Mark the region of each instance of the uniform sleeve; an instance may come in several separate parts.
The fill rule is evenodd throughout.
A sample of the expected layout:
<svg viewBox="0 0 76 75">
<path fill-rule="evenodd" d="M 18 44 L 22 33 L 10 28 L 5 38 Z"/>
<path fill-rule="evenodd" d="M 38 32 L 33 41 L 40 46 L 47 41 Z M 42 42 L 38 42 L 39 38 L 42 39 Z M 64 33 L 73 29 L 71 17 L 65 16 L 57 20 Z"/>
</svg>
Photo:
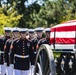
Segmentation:
<svg viewBox="0 0 76 75">
<path fill-rule="evenodd" d="M 2 41 L 0 37 L 0 48 L 1 48 L 1 41 Z M 1 49 L 0 49 L 0 50 L 1 50 Z"/>
<path fill-rule="evenodd" d="M 29 53 L 31 65 L 34 65 L 35 61 L 34 63 L 34 47 L 31 41 L 30 50 L 29 49 L 30 52 Z"/>
<path fill-rule="evenodd" d="M 39 40 L 36 46 L 37 51 L 42 43 L 41 42 L 41 40 Z"/>
<path fill-rule="evenodd" d="M 8 45 L 9 44 L 7 40 L 4 46 L 4 54 L 5 62 L 7 62 L 8 58 L 7 59 L 8 53 L 8 48 L 9 50 Z"/>
<path fill-rule="evenodd" d="M 0 50 L 2 50 L 3 45 L 2 42 L 3 44 L 3 39 L 1 37 L 0 39 Z"/>
<path fill-rule="evenodd" d="M 15 41 L 14 40 L 11 44 L 10 49 L 10 63 L 13 64 L 14 64 L 14 57 L 16 45 Z"/>
</svg>

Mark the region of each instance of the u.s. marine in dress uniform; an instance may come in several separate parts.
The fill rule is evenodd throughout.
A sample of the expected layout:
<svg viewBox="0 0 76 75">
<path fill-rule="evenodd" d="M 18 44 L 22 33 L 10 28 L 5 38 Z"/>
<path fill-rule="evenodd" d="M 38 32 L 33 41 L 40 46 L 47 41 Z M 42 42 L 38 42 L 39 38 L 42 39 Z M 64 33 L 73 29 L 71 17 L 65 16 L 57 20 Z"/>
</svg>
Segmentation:
<svg viewBox="0 0 76 75">
<path fill-rule="evenodd" d="M 8 40 L 10 37 L 11 28 L 9 27 L 5 27 L 4 30 L 5 34 L 4 32 L 4 37 L 1 37 L 0 40 L 0 53 L 1 57 L 0 55 L 1 58 L 0 59 L 1 71 L 1 75 L 5 75 L 6 71 L 6 66 L 4 58 L 4 47 L 6 40 Z"/>
<path fill-rule="evenodd" d="M 32 42 L 27 39 L 26 38 L 27 29 L 23 29 L 25 28 L 21 29 L 20 30 L 20 39 L 17 40 L 13 42 L 11 52 L 11 56 L 10 54 L 11 58 L 11 65 L 14 65 L 15 73 L 15 75 L 29 75 L 30 71 L 29 69 L 30 67 L 30 61 L 32 65 L 34 64 L 32 58 L 33 60 L 33 52 L 32 48 L 33 50 Z"/>
<path fill-rule="evenodd" d="M 11 28 L 12 36 L 11 38 L 7 40 L 4 46 L 4 50 L 5 62 L 7 65 L 7 75 L 13 75 L 13 69 L 14 68 L 10 67 L 10 48 L 12 41 L 18 38 L 19 36 L 19 28 L 15 27 L 13 28 Z"/>
<path fill-rule="evenodd" d="M 41 46 L 39 45 L 46 44 L 50 45 L 50 30 L 51 32 L 50 28 L 46 28 L 44 29 L 45 33 L 45 38 L 40 39 L 37 44 L 38 46 L 39 47 Z"/>
</svg>

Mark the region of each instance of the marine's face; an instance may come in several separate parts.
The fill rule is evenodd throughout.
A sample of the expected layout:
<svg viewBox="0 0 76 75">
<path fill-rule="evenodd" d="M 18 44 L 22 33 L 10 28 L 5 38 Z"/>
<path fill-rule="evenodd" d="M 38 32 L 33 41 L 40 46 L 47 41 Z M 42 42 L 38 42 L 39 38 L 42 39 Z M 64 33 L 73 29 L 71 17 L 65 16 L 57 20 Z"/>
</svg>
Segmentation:
<svg viewBox="0 0 76 75">
<path fill-rule="evenodd" d="M 5 36 L 11 36 L 11 32 L 5 32 Z"/>
<path fill-rule="evenodd" d="M 20 37 L 19 36 L 19 32 L 13 32 L 13 36 L 16 38 Z"/>
<path fill-rule="evenodd" d="M 20 33 L 21 38 L 24 38 L 22 39 L 26 38 L 26 32 L 22 32 L 24 33 Z"/>
<path fill-rule="evenodd" d="M 46 38 L 50 38 L 50 32 L 46 32 Z"/>
<path fill-rule="evenodd" d="M 37 34 L 38 38 L 42 38 L 42 32 L 37 32 Z"/>
<path fill-rule="evenodd" d="M 29 33 L 29 37 L 32 37 L 30 38 L 34 37 L 34 33 Z"/>
</svg>

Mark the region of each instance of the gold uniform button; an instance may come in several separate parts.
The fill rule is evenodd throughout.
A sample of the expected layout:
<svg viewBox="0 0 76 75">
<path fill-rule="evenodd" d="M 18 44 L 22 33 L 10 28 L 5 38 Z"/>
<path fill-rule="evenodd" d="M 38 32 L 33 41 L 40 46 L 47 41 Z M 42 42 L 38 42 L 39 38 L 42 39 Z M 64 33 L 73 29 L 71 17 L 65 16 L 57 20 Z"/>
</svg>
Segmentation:
<svg viewBox="0 0 76 75">
<path fill-rule="evenodd" d="M 23 55 L 25 54 L 24 52 Z"/>
<path fill-rule="evenodd" d="M 25 49 L 24 47 L 23 50 Z"/>
<path fill-rule="evenodd" d="M 24 48 L 24 45 L 23 46 Z"/>
<path fill-rule="evenodd" d="M 23 50 L 23 52 L 24 52 L 24 51 Z"/>
</svg>

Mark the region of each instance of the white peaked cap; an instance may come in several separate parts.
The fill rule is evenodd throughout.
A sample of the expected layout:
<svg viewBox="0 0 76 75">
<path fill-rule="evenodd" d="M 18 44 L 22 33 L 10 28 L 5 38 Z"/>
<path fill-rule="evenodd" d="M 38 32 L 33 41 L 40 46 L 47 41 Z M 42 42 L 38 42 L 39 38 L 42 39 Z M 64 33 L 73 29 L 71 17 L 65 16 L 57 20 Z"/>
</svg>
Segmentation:
<svg viewBox="0 0 76 75">
<path fill-rule="evenodd" d="M 37 27 L 39 28 L 35 28 L 35 31 L 43 31 L 45 29 L 42 27 Z"/>
<path fill-rule="evenodd" d="M 34 32 L 36 30 L 32 29 L 28 29 L 28 32 Z"/>
<path fill-rule="evenodd" d="M 45 32 L 50 32 L 52 30 L 49 28 L 45 28 Z"/>
<path fill-rule="evenodd" d="M 12 32 L 19 32 L 19 29 L 21 28 L 15 27 L 13 29 L 12 27 Z"/>
<path fill-rule="evenodd" d="M 4 27 L 3 29 L 6 31 L 11 31 L 13 29 L 10 27 Z"/>
<path fill-rule="evenodd" d="M 20 30 L 18 31 L 23 32 L 27 32 L 28 30 L 28 28 L 20 28 Z"/>
</svg>

